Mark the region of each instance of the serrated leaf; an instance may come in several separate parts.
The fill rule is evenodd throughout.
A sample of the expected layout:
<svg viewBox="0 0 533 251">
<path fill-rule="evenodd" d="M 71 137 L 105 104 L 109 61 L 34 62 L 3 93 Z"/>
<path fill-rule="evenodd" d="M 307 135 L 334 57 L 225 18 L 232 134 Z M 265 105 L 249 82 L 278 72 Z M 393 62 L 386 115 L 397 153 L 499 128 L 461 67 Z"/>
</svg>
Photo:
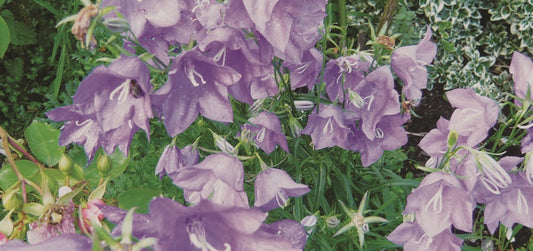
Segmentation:
<svg viewBox="0 0 533 251">
<path fill-rule="evenodd" d="M 30 202 L 32 203 L 28 203 L 24 204 L 23 209 L 24 212 L 35 216 L 41 216 L 44 212 L 45 207 L 42 204 L 34 202 Z"/>
<path fill-rule="evenodd" d="M 17 160 L 15 164 L 24 178 L 32 181 L 37 184 L 41 183 L 40 182 L 39 167 L 32 162 L 27 160 Z M 9 189 L 12 185 L 19 181 L 13 170 L 11 165 L 4 165 L 0 171 L 0 188 L 5 191 Z"/>
<path fill-rule="evenodd" d="M 8 26 L 4 19 L 0 16 L 0 58 L 4 58 L 3 57 L 9 45 L 11 39 Z"/>
<path fill-rule="evenodd" d="M 160 195 L 160 192 L 158 191 L 146 188 L 136 188 L 127 191 L 119 195 L 117 198 L 120 208 L 127 210 L 133 208 L 137 208 L 136 212 L 141 213 L 148 213 L 149 204 L 152 199 Z"/>
<path fill-rule="evenodd" d="M 50 166 L 56 165 L 61 157 L 65 150 L 65 146 L 59 146 L 58 142 L 60 131 L 47 124 L 42 123 L 34 121 L 25 131 L 25 136 L 28 143 L 31 149 L 33 154 L 41 161 Z"/>
</svg>

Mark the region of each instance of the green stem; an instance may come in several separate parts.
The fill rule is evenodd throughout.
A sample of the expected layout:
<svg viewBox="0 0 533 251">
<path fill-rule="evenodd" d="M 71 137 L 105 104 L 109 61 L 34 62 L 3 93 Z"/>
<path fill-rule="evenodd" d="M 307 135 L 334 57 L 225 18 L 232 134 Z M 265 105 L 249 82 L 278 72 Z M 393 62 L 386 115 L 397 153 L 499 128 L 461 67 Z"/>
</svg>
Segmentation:
<svg viewBox="0 0 533 251">
<path fill-rule="evenodd" d="M 343 28 L 345 29 L 346 27 L 346 19 L 347 21 L 346 14 L 346 0 L 338 0 L 338 4 L 339 20 L 339 25 Z"/>
</svg>

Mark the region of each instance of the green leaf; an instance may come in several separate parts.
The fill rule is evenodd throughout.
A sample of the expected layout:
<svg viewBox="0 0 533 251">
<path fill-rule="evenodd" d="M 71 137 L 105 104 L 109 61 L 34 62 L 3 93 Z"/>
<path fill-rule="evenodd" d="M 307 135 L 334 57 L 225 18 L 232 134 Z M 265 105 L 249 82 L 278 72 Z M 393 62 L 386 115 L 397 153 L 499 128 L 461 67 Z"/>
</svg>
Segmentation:
<svg viewBox="0 0 533 251">
<path fill-rule="evenodd" d="M 34 121 L 25 131 L 25 136 L 32 151 L 32 152 L 36 157 L 47 165 L 50 166 L 56 165 L 61 157 L 65 150 L 65 147 L 59 146 L 58 141 L 60 131 L 47 124 L 42 123 Z"/>
<path fill-rule="evenodd" d="M 104 194 L 105 194 L 106 188 L 107 183 L 109 179 L 106 179 L 102 184 L 93 191 L 92 191 L 87 200 L 87 201 L 91 201 L 95 199 L 102 199 Z"/>
<path fill-rule="evenodd" d="M 24 204 L 23 209 L 24 212 L 35 216 L 40 216 L 44 213 L 45 209 L 45 208 L 42 204 L 35 202 L 30 202 L 32 203 L 28 203 Z"/>
<path fill-rule="evenodd" d="M 155 197 L 159 196 L 161 192 L 150 189 L 144 188 L 136 188 L 127 191 L 119 195 L 117 199 L 119 204 L 119 207 L 123 209 L 128 210 L 132 208 L 137 207 L 137 213 L 148 213 L 148 207 L 151 200 Z"/>
<path fill-rule="evenodd" d="M 32 162 L 27 160 L 19 160 L 15 162 L 15 163 L 23 177 L 37 184 L 41 183 L 40 182 L 39 167 Z M 19 181 L 13 170 L 11 165 L 4 165 L 0 171 L 0 188 L 5 191 L 9 189 L 12 185 Z"/>
<path fill-rule="evenodd" d="M 3 57 L 9 45 L 11 39 L 9 31 L 9 26 L 8 28 L 7 24 L 4 19 L 0 16 L 0 58 L 4 58 Z"/>
<path fill-rule="evenodd" d="M 37 35 L 35 31 L 34 32 L 34 27 L 21 21 L 15 20 L 15 15 L 11 11 L 7 10 L 3 10 L 0 14 L 4 19 L 6 23 L 9 28 L 11 40 L 10 42 L 15 45 L 28 45 L 37 43 Z"/>
</svg>

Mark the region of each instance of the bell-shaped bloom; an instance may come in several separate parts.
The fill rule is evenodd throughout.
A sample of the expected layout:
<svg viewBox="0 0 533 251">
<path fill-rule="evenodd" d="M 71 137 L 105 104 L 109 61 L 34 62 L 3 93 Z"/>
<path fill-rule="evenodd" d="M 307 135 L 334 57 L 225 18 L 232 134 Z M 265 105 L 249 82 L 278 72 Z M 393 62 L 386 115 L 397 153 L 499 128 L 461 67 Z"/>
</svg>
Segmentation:
<svg viewBox="0 0 533 251">
<path fill-rule="evenodd" d="M 310 90 L 312 90 L 314 85 L 318 82 L 318 77 L 322 69 L 323 55 L 316 48 L 312 48 L 303 53 L 302 64 L 293 64 L 288 62 L 284 62 L 284 66 L 287 67 L 290 72 L 290 81 L 292 90 L 302 87 L 306 87 Z"/>
<path fill-rule="evenodd" d="M 326 105 L 320 104 L 318 108 L 310 115 L 306 127 L 301 133 L 311 136 L 314 147 L 317 150 L 328 147 L 339 146 L 344 147 L 348 136 L 351 132 L 351 130 L 346 123 L 346 113 L 334 104 L 330 105 Z"/>
<path fill-rule="evenodd" d="M 404 214 L 409 214 L 414 213 L 418 223 L 423 230 L 429 237 L 433 237 L 445 230 L 450 228 L 452 223 L 455 228 L 468 232 L 472 231 L 473 222 L 472 213 L 475 207 L 475 204 L 454 175 L 440 172 L 435 172 L 426 176 L 417 189 L 414 190 L 408 197 Z"/>
<path fill-rule="evenodd" d="M 521 99 L 527 99 L 531 100 L 533 96 L 533 89 L 530 87 L 533 83 L 533 72 L 530 70 L 533 69 L 533 62 L 530 58 L 523 54 L 515 51 L 513 54 L 511 62 L 509 67 L 509 71 L 513 78 L 514 84 L 514 92 L 517 97 Z M 516 104 L 520 104 L 521 102 L 515 101 Z"/>
<path fill-rule="evenodd" d="M 242 0 L 243 5 L 248 14 L 250 20 L 253 22 L 255 30 L 266 38 L 276 52 L 277 56 L 292 63 L 300 64 L 304 52 L 314 46 L 320 37 L 319 26 L 322 25 L 327 1 L 321 0 L 308 0 L 300 1 L 280 0 L 264 1 Z"/>
<path fill-rule="evenodd" d="M 229 67 L 240 73 L 241 77 L 238 82 L 228 88 L 229 93 L 236 99 L 245 103 L 252 104 L 254 100 L 261 99 L 276 95 L 279 91 L 278 85 L 273 77 L 274 73 L 273 66 L 270 62 L 266 63 L 261 60 L 258 46 L 254 40 L 245 38 L 246 34 L 241 30 L 228 27 L 219 27 L 198 38 L 198 48 L 206 53 L 211 57 L 220 65 Z"/>
<path fill-rule="evenodd" d="M 351 125 L 352 133 L 350 133 L 343 148 L 352 150 L 360 153 L 362 165 L 365 167 L 369 166 L 380 158 L 385 150 L 391 151 L 397 149 L 406 144 L 408 140 L 407 133 L 402 126 L 410 117 L 406 114 L 397 114 L 383 117 L 379 123 L 375 127 L 375 136 L 373 140 L 368 139 L 361 129 L 357 129 L 354 124 Z"/>
<path fill-rule="evenodd" d="M 111 6 L 115 6 L 115 11 L 119 12 L 128 22 L 131 30 L 136 37 L 142 36 L 145 31 L 149 30 L 146 24 L 150 24 L 157 28 L 160 28 L 172 26 L 176 24 L 180 21 L 181 8 L 180 7 L 180 1 L 176 0 L 146 0 L 140 1 L 118 0 L 104 0 L 102 3 L 102 7 Z M 115 15 L 113 12 L 107 15 L 111 17 Z"/>
<path fill-rule="evenodd" d="M 0 246 L 0 250 L 15 250 L 26 251 L 49 250 L 61 250 L 84 251 L 91 251 L 93 244 L 91 239 L 85 235 L 77 234 L 69 234 L 65 233 L 65 234 L 60 235 L 35 244 L 29 244 L 21 240 L 17 239 L 11 240 L 4 244 Z"/>
<path fill-rule="evenodd" d="M 60 144 L 64 145 L 70 143 L 84 144 L 89 161 L 93 157 L 95 152 L 100 145 L 104 146 L 104 150 L 110 155 L 116 146 L 127 156 L 130 142 L 135 132 L 142 129 L 149 133 L 149 119 L 153 117 L 149 93 L 152 88 L 148 67 L 137 57 L 122 56 L 108 66 L 98 66 L 82 81 L 76 93 L 73 97 L 73 105 L 58 108 L 46 113 L 49 118 L 56 121 L 67 121 L 60 137 Z"/>
<path fill-rule="evenodd" d="M 255 144 L 265 151 L 268 154 L 272 153 L 277 145 L 287 152 L 289 152 L 287 141 L 285 136 L 281 130 L 281 123 L 279 119 L 275 114 L 270 112 L 264 111 L 259 114 L 255 117 L 250 119 L 248 124 L 244 125 L 243 128 L 245 127 L 249 132 L 253 138 Z"/>
<path fill-rule="evenodd" d="M 154 250 L 172 250 L 179 246 L 181 250 L 296 250 L 302 250 L 306 239 L 305 229 L 297 222 L 289 220 L 285 220 L 268 224 L 262 223 L 266 218 L 266 214 L 257 209 L 223 206 L 204 199 L 196 205 L 187 207 L 173 200 L 165 198 L 156 198 L 150 202 L 150 215 L 134 214 L 133 219 L 133 235 L 137 238 L 155 237 L 158 241 L 153 245 Z M 118 235 L 127 211 L 109 206 L 101 208 L 107 218 L 118 225 L 111 231 L 114 236 Z"/>
<path fill-rule="evenodd" d="M 526 154 L 524 153 L 532 152 L 533 150 L 533 127 L 531 127 L 526 130 L 526 136 L 522 139 L 521 144 L 521 153 Z"/>
<path fill-rule="evenodd" d="M 432 34 L 431 28 L 428 26 L 424 38 L 416 45 L 401 47 L 394 50 L 391 56 L 391 66 L 393 70 L 404 83 L 402 91 L 407 99 L 411 100 L 415 100 L 417 105 L 422 95 L 421 89 L 426 89 L 428 76 L 426 66 L 430 64 L 436 56 L 437 50 L 437 45 L 433 42 L 430 41 Z"/>
<path fill-rule="evenodd" d="M 516 173 L 511 173 L 510 175 L 512 182 L 508 188 L 502 190 L 500 194 L 488 194 L 486 200 L 486 207 L 484 213 L 484 222 L 487 226 L 490 232 L 493 234 L 501 222 L 506 228 L 511 229 L 514 224 L 518 223 L 530 228 L 533 228 L 533 206 L 531 205 L 533 202 L 533 187 L 527 180 L 526 174 L 523 172 L 518 172 Z"/>
<path fill-rule="evenodd" d="M 433 236 L 427 235 L 417 222 L 405 222 L 401 224 L 390 234 L 385 238 L 398 245 L 403 245 L 404 250 L 440 250 L 461 251 L 463 240 L 459 239 L 456 235 L 451 232 L 450 227 Z"/>
<path fill-rule="evenodd" d="M 173 137 L 184 131 L 188 126 L 192 124 L 198 115 L 201 114 L 210 119 L 222 122 L 230 122 L 234 119 L 231 104 L 228 97 L 227 87 L 235 83 L 240 79 L 241 75 L 230 68 L 216 64 L 213 59 L 205 56 L 195 49 L 181 54 L 173 64 L 166 84 L 155 92 L 153 96 L 154 109 L 164 118 L 164 123 L 168 133 Z"/>
<path fill-rule="evenodd" d="M 329 60 L 324 71 L 324 81 L 326 84 L 326 91 L 330 100 L 333 101 L 337 100 L 341 102 L 348 98 L 348 89 L 351 89 L 357 85 L 365 78 L 365 75 L 369 70 L 372 60 L 371 58 L 358 55 L 353 55 L 349 56 L 344 56 L 333 60 Z M 372 102 L 372 97 L 361 97 L 367 104 Z"/>
<path fill-rule="evenodd" d="M 165 174 L 169 174 L 175 172 L 179 169 L 183 167 L 182 159 L 183 159 L 180 149 L 174 145 L 168 145 L 164 150 L 161 155 L 155 170 L 155 175 L 159 175 L 161 179 Z"/>
<path fill-rule="evenodd" d="M 255 201 L 254 206 L 258 207 L 267 212 L 276 208 L 285 206 L 289 197 L 298 197 L 303 195 L 310 191 L 308 185 L 296 183 L 289 175 L 286 171 L 274 168 L 268 168 L 260 173 L 256 178 L 254 185 L 255 195 Z"/>
<path fill-rule="evenodd" d="M 353 111 L 358 118 L 360 118 L 360 124 L 362 131 L 369 140 L 374 140 L 377 135 L 376 132 L 376 125 L 381 121 L 384 116 L 399 114 L 400 112 L 400 107 L 398 94 L 394 88 L 393 76 L 388 67 L 382 66 L 373 71 L 357 84 L 351 87 L 349 93 L 353 93 L 357 95 L 362 102 L 357 102 L 360 104 L 354 104 L 351 98 L 350 100 L 353 105 L 346 109 Z"/>
<path fill-rule="evenodd" d="M 195 165 L 179 169 L 170 176 L 174 184 L 184 189 L 184 196 L 186 201 L 190 203 L 198 203 L 202 200 L 208 199 L 218 204 L 230 206 L 245 207 L 249 207 L 247 195 L 243 190 L 244 180 L 244 171 L 242 163 L 236 157 L 221 153 L 210 155 L 200 163 Z"/>
<path fill-rule="evenodd" d="M 446 93 L 446 95 L 451 105 L 456 108 L 450 119 L 449 130 L 456 131 L 459 135 L 468 137 L 467 144 L 472 146 L 478 144 L 488 136 L 488 132 L 495 124 L 498 118 L 499 110 L 499 104 L 495 101 L 487 97 L 481 96 L 475 93 L 473 89 L 469 88 L 464 89 L 455 89 Z"/>
</svg>

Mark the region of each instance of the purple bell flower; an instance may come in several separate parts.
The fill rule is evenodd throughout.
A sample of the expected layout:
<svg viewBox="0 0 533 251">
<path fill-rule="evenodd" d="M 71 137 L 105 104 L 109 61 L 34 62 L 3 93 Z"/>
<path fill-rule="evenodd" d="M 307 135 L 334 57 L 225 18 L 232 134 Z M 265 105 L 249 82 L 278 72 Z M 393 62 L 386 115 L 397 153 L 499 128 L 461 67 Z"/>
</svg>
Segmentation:
<svg viewBox="0 0 533 251">
<path fill-rule="evenodd" d="M 533 67 L 533 62 L 530 58 L 523 54 L 519 52 L 514 52 L 512 58 L 509 68 L 509 71 L 513 78 L 514 84 L 514 92 L 517 97 L 521 99 L 532 99 L 533 91 L 531 87 L 533 83 L 533 73 L 530 71 Z M 521 102 L 515 101 L 518 106 Z"/>
<path fill-rule="evenodd" d="M 244 171 L 242 163 L 236 157 L 221 153 L 210 155 L 200 163 L 192 166 L 182 168 L 171 174 L 170 176 L 174 184 L 184 189 L 184 197 L 187 202 L 196 204 L 203 200 L 209 199 L 215 203 L 228 206 L 244 207 L 249 208 L 247 194 L 243 191 L 244 179 Z"/>
<path fill-rule="evenodd" d="M 475 207 L 475 203 L 467 193 L 454 175 L 441 172 L 435 172 L 426 176 L 417 189 L 414 190 L 408 197 L 404 214 L 415 214 L 416 220 L 425 233 L 430 237 L 434 237 L 443 231 L 450 228 L 452 224 L 456 228 L 471 233 L 473 224 L 472 213 Z"/>
<path fill-rule="evenodd" d="M 401 47 L 394 50 L 391 56 L 391 66 L 393 70 L 404 83 L 402 91 L 407 99 L 415 101 L 417 105 L 422 95 L 421 89 L 426 89 L 428 76 L 426 66 L 430 64 L 436 56 L 437 50 L 437 45 L 433 42 L 430 41 L 432 34 L 431 28 L 428 26 L 424 38 L 416 45 Z"/>
<path fill-rule="evenodd" d="M 340 146 L 342 147 L 347 145 L 346 141 L 349 134 L 352 133 L 351 129 L 347 126 L 346 112 L 343 111 L 335 105 L 328 105 L 320 104 L 318 108 L 319 113 L 316 113 L 317 109 L 310 115 L 306 127 L 301 133 L 311 136 L 314 147 L 317 150 L 324 148 L 336 146 Z"/>
<path fill-rule="evenodd" d="M 174 137 L 184 131 L 188 126 L 192 124 L 198 115 L 201 114 L 210 119 L 222 122 L 230 122 L 234 119 L 231 104 L 229 100 L 227 88 L 231 85 L 237 83 L 242 76 L 229 67 L 217 65 L 212 59 L 205 56 L 196 50 L 183 52 L 173 64 L 168 79 L 167 83 L 153 94 L 153 99 L 154 109 L 163 117 L 165 126 L 170 136 Z"/>
<path fill-rule="evenodd" d="M 417 222 L 404 222 L 397 227 L 392 233 L 387 236 L 387 239 L 398 245 L 403 245 L 404 250 L 441 250 L 460 251 L 462 246 L 463 241 L 453 234 L 449 228 L 446 229 L 432 237 L 426 234 Z"/>
<path fill-rule="evenodd" d="M 0 250 L 38 251 L 45 250 L 60 250 L 83 251 L 91 251 L 93 246 L 91 238 L 84 235 L 76 234 L 64 234 L 53 237 L 44 241 L 34 244 L 29 244 L 21 240 L 17 239 L 11 240 L 4 244 L 0 246 Z"/>
<path fill-rule="evenodd" d="M 306 87 L 310 90 L 312 90 L 314 85 L 318 82 L 318 77 L 322 69 L 323 54 L 315 48 L 312 48 L 303 53 L 302 64 L 294 64 L 286 62 L 285 61 L 284 66 L 288 68 L 290 73 L 291 90 L 302 87 Z"/>
<path fill-rule="evenodd" d="M 243 125 L 243 131 L 245 127 L 253 137 L 255 144 L 265 151 L 268 154 L 272 153 L 277 145 L 287 152 L 289 152 L 287 141 L 285 136 L 281 130 L 281 124 L 279 118 L 275 114 L 270 112 L 264 111 L 259 114 L 255 117 L 250 119 L 249 124 Z"/>
<path fill-rule="evenodd" d="M 326 84 L 326 91 L 330 100 L 333 101 L 337 100 L 343 102 L 348 96 L 348 89 L 351 89 L 358 85 L 365 77 L 365 75 L 369 70 L 372 59 L 364 57 L 360 55 L 352 55 L 350 56 L 346 56 L 340 57 L 334 60 L 329 60 L 324 71 L 324 81 Z M 361 98 L 367 103 L 371 102 L 371 97 L 365 97 L 367 96 Z"/>
<path fill-rule="evenodd" d="M 266 212 L 285 205 L 289 197 L 298 197 L 303 195 L 310 191 L 309 187 L 307 185 L 295 183 L 286 171 L 274 168 L 268 168 L 260 173 L 256 178 L 254 185 L 255 195 L 255 201 L 254 206 L 260 208 Z"/>
</svg>

